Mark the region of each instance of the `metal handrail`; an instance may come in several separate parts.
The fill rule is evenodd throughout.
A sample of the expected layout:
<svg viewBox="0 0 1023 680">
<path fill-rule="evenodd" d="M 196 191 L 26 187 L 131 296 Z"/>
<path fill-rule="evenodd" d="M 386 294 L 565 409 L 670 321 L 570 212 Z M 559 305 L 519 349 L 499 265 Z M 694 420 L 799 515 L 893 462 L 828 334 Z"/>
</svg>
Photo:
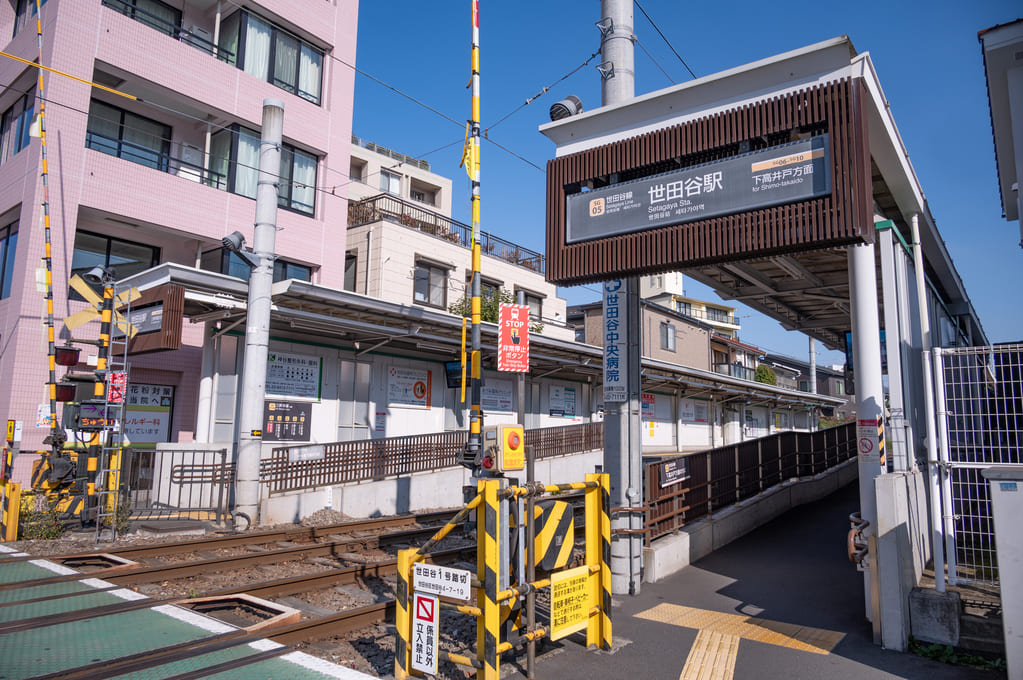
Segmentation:
<svg viewBox="0 0 1023 680">
<path fill-rule="evenodd" d="M 201 183 L 222 190 L 227 190 L 227 176 L 194 163 L 179 158 L 167 152 L 131 142 L 107 136 L 94 131 L 87 131 L 85 144 L 86 148 L 94 150 L 167 173 L 174 174 L 184 168 L 197 174 Z"/>
</svg>

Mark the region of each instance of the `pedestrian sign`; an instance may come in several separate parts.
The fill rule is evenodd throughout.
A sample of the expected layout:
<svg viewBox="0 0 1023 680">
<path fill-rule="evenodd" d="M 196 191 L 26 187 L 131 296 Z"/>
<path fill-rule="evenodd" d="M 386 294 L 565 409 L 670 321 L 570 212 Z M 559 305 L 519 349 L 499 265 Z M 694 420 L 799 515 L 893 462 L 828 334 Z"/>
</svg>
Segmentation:
<svg viewBox="0 0 1023 680">
<path fill-rule="evenodd" d="M 589 567 L 584 566 L 551 574 L 551 640 L 557 640 L 587 627 L 590 609 Z"/>
<path fill-rule="evenodd" d="M 439 630 L 439 599 L 435 596 L 416 593 L 413 596 L 413 621 L 411 667 L 415 670 L 432 675 L 437 675 L 438 636 Z"/>
</svg>

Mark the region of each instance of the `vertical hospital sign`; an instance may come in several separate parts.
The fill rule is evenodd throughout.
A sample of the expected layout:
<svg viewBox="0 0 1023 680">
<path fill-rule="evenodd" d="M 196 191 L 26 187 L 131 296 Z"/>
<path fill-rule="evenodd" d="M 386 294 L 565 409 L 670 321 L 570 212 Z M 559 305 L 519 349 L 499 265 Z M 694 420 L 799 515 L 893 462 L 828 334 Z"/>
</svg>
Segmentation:
<svg viewBox="0 0 1023 680">
<path fill-rule="evenodd" d="M 627 330 L 624 326 L 626 315 L 624 279 L 613 279 L 603 283 L 603 297 L 601 330 L 604 348 L 603 367 L 603 394 L 605 403 L 626 401 L 628 397 L 627 382 L 628 369 L 627 342 Z"/>
</svg>

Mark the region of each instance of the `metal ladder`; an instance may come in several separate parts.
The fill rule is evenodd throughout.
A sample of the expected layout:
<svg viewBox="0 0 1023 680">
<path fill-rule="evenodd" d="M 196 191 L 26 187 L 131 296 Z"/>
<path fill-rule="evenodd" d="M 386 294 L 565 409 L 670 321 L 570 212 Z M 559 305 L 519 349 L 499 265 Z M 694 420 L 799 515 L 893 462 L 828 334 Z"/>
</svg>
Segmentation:
<svg viewBox="0 0 1023 680">
<path fill-rule="evenodd" d="M 96 541 L 117 539 L 122 519 L 120 515 L 128 508 L 122 507 L 127 501 L 122 492 L 125 482 L 121 478 L 124 453 L 124 428 L 125 404 L 127 399 L 129 370 L 128 355 L 130 337 L 125 328 L 118 328 L 115 316 L 111 324 L 108 352 L 104 412 L 105 426 L 96 484 L 97 509 L 96 520 Z M 119 292 L 115 285 L 114 292 L 114 307 L 115 313 L 120 305 L 124 304 L 123 319 L 130 319 L 130 297 L 122 303 L 116 298 Z"/>
</svg>

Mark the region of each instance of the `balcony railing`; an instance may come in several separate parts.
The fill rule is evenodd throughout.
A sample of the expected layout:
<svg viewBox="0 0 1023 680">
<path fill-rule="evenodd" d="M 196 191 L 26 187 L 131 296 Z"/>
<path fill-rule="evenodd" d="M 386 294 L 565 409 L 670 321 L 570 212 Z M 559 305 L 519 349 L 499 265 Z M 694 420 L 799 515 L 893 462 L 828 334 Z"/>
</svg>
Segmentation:
<svg viewBox="0 0 1023 680">
<path fill-rule="evenodd" d="M 234 59 L 234 53 L 224 49 L 207 39 L 181 27 L 173 22 L 145 10 L 136 7 L 130 2 L 126 0 L 102 0 L 103 5 L 173 38 L 216 57 L 222 61 L 232 63 Z"/>
<path fill-rule="evenodd" d="M 697 319 L 701 319 L 712 322 L 723 323 L 734 325 L 740 325 L 734 316 L 723 311 L 711 309 L 704 310 L 702 309 L 678 309 L 677 311 L 682 314 Z"/>
<path fill-rule="evenodd" d="M 749 381 L 755 381 L 755 369 L 740 365 L 724 363 L 715 363 L 714 370 L 717 374 L 727 375 Z"/>
<path fill-rule="evenodd" d="M 225 191 L 228 183 L 225 175 L 207 169 L 202 166 L 176 157 L 166 152 L 130 142 L 105 136 L 92 131 L 87 131 L 85 147 L 170 174 L 206 184 Z"/>
<path fill-rule="evenodd" d="M 423 209 L 394 196 L 382 194 L 355 202 L 350 202 L 348 209 L 348 227 L 352 228 L 380 221 L 393 222 L 470 249 L 471 237 L 471 227 L 434 212 Z M 544 274 L 545 260 L 543 255 L 484 232 L 480 232 L 481 253 Z"/>
<path fill-rule="evenodd" d="M 390 158 L 406 164 L 420 169 L 430 171 L 430 166 L 429 161 L 417 159 L 412 157 L 376 144 L 370 141 L 362 139 L 352 134 L 352 143 L 360 147 L 386 156 Z"/>
</svg>

